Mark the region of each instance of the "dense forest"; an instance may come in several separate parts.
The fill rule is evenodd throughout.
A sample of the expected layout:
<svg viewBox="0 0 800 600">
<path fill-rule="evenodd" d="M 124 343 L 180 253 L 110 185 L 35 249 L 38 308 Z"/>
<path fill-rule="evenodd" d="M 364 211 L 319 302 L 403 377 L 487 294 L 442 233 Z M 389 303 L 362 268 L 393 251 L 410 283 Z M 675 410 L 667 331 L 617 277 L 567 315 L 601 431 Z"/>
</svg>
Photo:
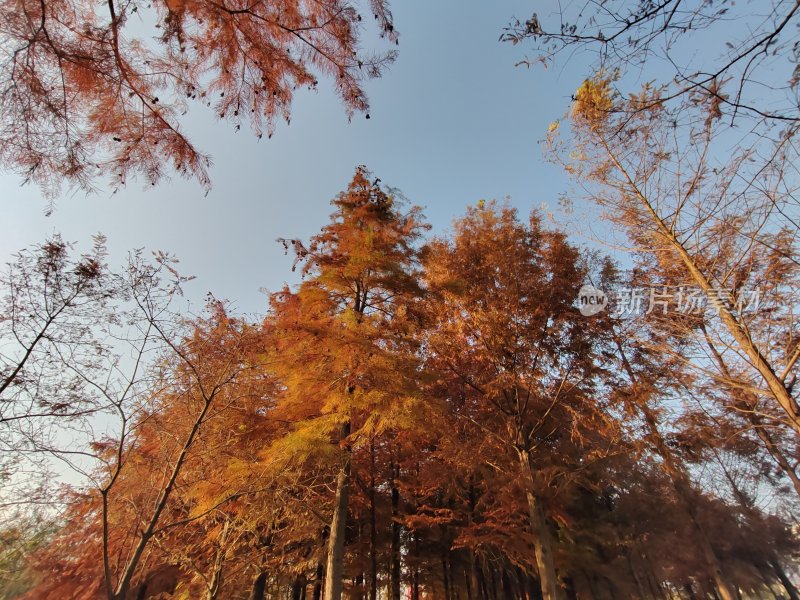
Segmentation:
<svg viewBox="0 0 800 600">
<path fill-rule="evenodd" d="M 597 61 L 542 143 L 546 159 L 564 168 L 579 190 L 561 200 L 569 216 L 590 205 L 620 241 L 605 251 L 575 242 L 567 225 L 543 211 L 522 212 L 507 202 L 472 200 L 446 231 L 432 231 L 422 209 L 361 165 L 310 239 L 279 238 L 272 257 L 290 255 L 297 282 L 269 292 L 264 314 L 244 315 L 211 293 L 199 315 L 187 309 L 181 295 L 190 280 L 171 253 L 134 250 L 118 265 L 99 234 L 88 251 L 57 234 L 16 254 L 0 275 L 0 599 L 463 600 L 800 599 L 800 407 L 796 385 L 800 355 L 797 171 L 798 44 L 789 33 L 800 4 L 778 1 L 738 45 L 729 43 L 720 69 L 688 73 L 671 50 L 690 35 L 725 23 L 733 2 L 591 2 L 595 15 L 561 13 L 561 28 L 550 32 L 538 16 L 511 22 L 500 40 L 540 49 L 544 63 L 581 48 Z M 185 98 L 198 101 L 238 127 L 248 122 L 259 136 L 288 115 L 293 91 L 329 76 L 350 114 L 369 109 L 362 81 L 380 76 L 395 54 L 361 55 L 359 13 L 346 2 L 108 2 L 106 17 L 79 0 L 2 0 L 2 33 L 17 49 L 3 68 L 1 162 L 53 198 L 64 183 L 88 191 L 102 178 L 119 188 L 129 176 L 162 185 L 167 167 L 210 187 L 209 160 L 179 128 Z M 648 82 L 627 93 L 626 68 L 650 62 L 664 40 L 674 79 Z M 161 36 L 148 47 L 121 32 L 140 5 L 163 24 Z M 383 41 L 398 41 L 391 14 L 382 0 L 369 5 Z"/>
</svg>

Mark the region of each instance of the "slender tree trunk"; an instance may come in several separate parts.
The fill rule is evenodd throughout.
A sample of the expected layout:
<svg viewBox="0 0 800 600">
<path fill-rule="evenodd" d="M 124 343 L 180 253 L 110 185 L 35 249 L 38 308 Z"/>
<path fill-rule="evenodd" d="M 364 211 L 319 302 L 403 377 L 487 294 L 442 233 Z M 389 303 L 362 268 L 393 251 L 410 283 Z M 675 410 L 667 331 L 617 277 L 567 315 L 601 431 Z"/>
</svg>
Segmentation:
<svg viewBox="0 0 800 600">
<path fill-rule="evenodd" d="M 326 600 L 341 600 L 343 585 L 343 575 L 345 528 L 348 509 L 351 463 L 350 449 L 346 449 L 342 465 L 337 477 L 334 512 L 331 522 L 329 535 L 325 585 Z M 349 421 L 342 426 L 341 440 L 345 439 L 350 433 L 350 425 Z"/>
<path fill-rule="evenodd" d="M 546 519 L 541 503 L 534 494 L 534 484 L 529 452 L 525 450 L 519 450 L 520 463 L 523 479 L 526 484 L 526 493 L 530 525 L 534 540 L 535 559 L 539 575 L 543 600 L 556 600 L 560 598 L 557 578 L 553 558 L 552 545 Z"/>
<path fill-rule="evenodd" d="M 370 600 L 377 600 L 377 574 L 378 576 L 377 537 L 376 504 L 375 469 L 375 449 L 374 438 L 370 443 L 370 467 L 371 471 L 370 494 L 370 570 L 369 575 L 370 585 L 369 596 Z"/>
<path fill-rule="evenodd" d="M 218 389 L 216 387 L 209 397 L 206 397 L 201 411 L 195 420 L 191 429 L 184 441 L 183 445 L 170 474 L 169 479 L 160 492 L 149 520 L 140 535 L 139 540 L 125 567 L 113 596 L 113 600 L 125 600 L 128 594 L 129 586 L 138 567 L 145 549 L 154 535 L 162 513 L 166 507 L 180 473 L 195 439 L 215 398 Z"/>
<path fill-rule="evenodd" d="M 639 595 L 639 597 L 643 599 L 647 597 L 642 580 L 635 566 L 631 557 L 630 551 L 626 548 L 625 550 L 625 554 L 631 575 L 636 585 L 637 592 Z"/>
<path fill-rule="evenodd" d="M 783 586 L 786 590 L 791 600 L 800 600 L 800 595 L 796 587 L 794 586 L 784 570 L 778 559 L 775 558 L 769 562 L 775 573 Z"/>
<path fill-rule="evenodd" d="M 683 588 L 686 593 L 689 600 L 699 600 L 694 590 L 691 582 L 686 582 L 683 586 Z"/>
<path fill-rule="evenodd" d="M 488 571 L 489 575 L 489 581 L 491 585 L 490 590 L 490 596 L 492 600 L 499 600 L 498 591 L 498 578 L 499 574 L 496 574 L 495 569 L 489 567 Z"/>
<path fill-rule="evenodd" d="M 470 588 L 473 592 L 473 595 L 476 600 L 483 600 L 482 595 L 482 591 L 479 583 L 475 559 L 474 553 L 470 550 L 470 567 L 469 572 L 470 584 Z"/>
<path fill-rule="evenodd" d="M 147 596 L 147 582 L 143 582 L 139 588 L 138 592 L 137 593 L 136 600 L 144 600 Z"/>
<path fill-rule="evenodd" d="M 305 596 L 305 590 L 307 582 L 304 574 L 301 574 L 296 577 L 293 587 L 292 592 L 292 600 L 302 600 Z"/>
<path fill-rule="evenodd" d="M 536 579 L 528 573 L 526 579 L 526 584 L 527 594 L 530 600 L 543 600 L 543 596 L 541 590 L 541 585 L 540 581 Z"/>
<path fill-rule="evenodd" d="M 397 481 L 399 478 L 399 465 L 392 463 L 391 467 L 392 475 L 391 504 L 392 521 L 391 526 L 392 535 L 391 540 L 391 581 L 390 600 L 400 600 L 401 576 L 400 540 L 401 526 L 399 520 L 399 490 L 397 486 Z"/>
<path fill-rule="evenodd" d="M 443 550 L 441 559 L 442 565 L 442 575 L 444 596 L 445 600 L 451 600 L 450 586 L 448 570 L 447 557 L 445 551 Z"/>
<path fill-rule="evenodd" d="M 512 580 L 508 571 L 504 569 L 501 577 L 502 593 L 503 595 L 501 596 L 504 600 L 517 599 L 519 598 L 519 594 L 515 592 L 513 585 Z"/>
<path fill-rule="evenodd" d="M 474 571 L 477 581 L 477 588 L 478 588 L 480 597 L 484 600 L 489 600 L 489 596 L 488 592 L 487 583 L 481 566 L 476 559 L 474 563 Z"/>
<path fill-rule="evenodd" d="M 354 597 L 358 600 L 364 600 L 366 597 L 365 583 L 365 579 L 363 573 L 359 573 L 356 577 L 354 581 L 354 585 L 355 589 Z"/>
<path fill-rule="evenodd" d="M 249 598 L 249 600 L 264 600 L 266 587 L 267 575 L 267 571 L 262 571 L 256 578 L 253 583 L 253 584 Z"/>
<path fill-rule="evenodd" d="M 774 441 L 763 418 L 756 411 L 757 399 L 754 395 L 741 390 L 733 389 L 733 395 L 751 409 L 744 412 L 745 418 L 750 422 L 759 438 L 769 453 L 791 481 L 796 493 L 800 497 L 800 478 L 780 447 Z M 715 345 L 713 340 L 701 322 L 700 329 L 703 333 L 706 343 L 711 351 L 720 370 L 726 379 L 733 380 L 732 375 L 724 358 Z"/>
<path fill-rule="evenodd" d="M 655 572 L 653 565 L 643 548 L 640 551 L 640 555 L 643 563 L 648 584 L 651 590 L 652 597 L 657 600 L 663 600 L 665 596 L 660 581 Z"/>
<path fill-rule="evenodd" d="M 317 566 L 313 591 L 312 600 L 321 600 L 322 596 L 323 586 L 324 568 L 322 564 L 318 564 Z"/>
<path fill-rule="evenodd" d="M 227 539 L 229 531 L 230 521 L 226 518 L 220 538 L 217 550 L 215 561 L 213 568 L 212 579 L 207 591 L 207 600 L 216 600 L 222 587 L 223 577 L 223 570 L 225 555 L 227 548 Z"/>
</svg>

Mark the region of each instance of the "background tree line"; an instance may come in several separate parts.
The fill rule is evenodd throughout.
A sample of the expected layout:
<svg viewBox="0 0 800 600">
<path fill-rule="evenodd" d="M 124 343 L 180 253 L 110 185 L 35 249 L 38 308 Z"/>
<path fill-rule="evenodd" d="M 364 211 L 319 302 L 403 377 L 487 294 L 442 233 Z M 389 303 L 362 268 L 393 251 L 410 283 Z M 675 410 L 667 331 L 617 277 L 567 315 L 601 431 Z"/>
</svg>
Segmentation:
<svg viewBox="0 0 800 600">
<path fill-rule="evenodd" d="M 11 464 L 50 465 L 55 458 L 85 473 L 91 483 L 61 489 L 62 514 L 45 521 L 43 511 L 19 510 L 3 530 L 9 543 L 6 590 L 26 579 L 28 598 L 148 598 L 163 594 L 179 598 L 535 598 L 798 597 L 791 580 L 796 552 L 796 429 L 754 364 L 746 364 L 726 321 L 726 304 L 687 313 L 674 306 L 630 317 L 608 310 L 586 318 L 576 304 L 581 286 L 590 281 L 612 295 L 635 281 L 607 258 L 578 248 L 534 213 L 524 220 L 511 207 L 482 202 L 469 207 L 447 235 L 427 239 L 423 217 L 359 167 L 348 189 L 334 199 L 331 220 L 309 243 L 282 239 L 302 268 L 302 284 L 273 293 L 263 320 L 239 318 L 213 297 L 201 317 L 184 318 L 169 309 L 183 279 L 168 256 L 149 262 L 135 254 L 123 273 L 112 273 L 102 259 L 102 239 L 92 255 L 73 258 L 69 247 L 57 238 L 17 258 L 5 323 L 19 344 L 5 353 L 3 440 L 17 454 Z M 792 337 L 782 291 L 797 288 L 794 246 L 772 239 L 773 254 L 751 245 L 750 271 L 765 288 L 759 309 L 732 313 L 776 371 L 795 372 L 792 353 L 776 354 L 769 341 Z M 634 273 L 636 286 L 680 277 L 680 265 L 663 256 L 661 265 Z M 8 491 L 19 483 L 23 506 L 53 491 L 24 488 L 24 478 L 7 469 Z M 78 458 L 74 437 L 52 434 L 52 426 L 85 434 Z M 29 545 L 24 563 L 14 553 L 19 544 Z M 114 418 L 102 436 L 92 434 Z"/>
</svg>

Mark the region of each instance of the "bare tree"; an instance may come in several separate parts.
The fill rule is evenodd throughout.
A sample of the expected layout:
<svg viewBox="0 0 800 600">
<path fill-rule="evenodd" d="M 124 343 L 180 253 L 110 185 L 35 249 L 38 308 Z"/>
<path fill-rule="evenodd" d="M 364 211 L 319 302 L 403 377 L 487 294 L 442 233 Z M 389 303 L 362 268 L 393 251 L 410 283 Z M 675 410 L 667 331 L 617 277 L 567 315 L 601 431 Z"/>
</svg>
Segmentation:
<svg viewBox="0 0 800 600">
<path fill-rule="evenodd" d="M 584 3 L 559 3 L 552 14 L 533 14 L 527 19 L 513 19 L 500 39 L 516 44 L 529 42 L 539 54 L 524 61 L 528 66 L 537 62 L 547 65 L 562 55 L 584 54 L 591 58 L 593 71 L 622 72 L 669 87 L 658 102 L 676 104 L 684 102 L 688 96 L 699 93 L 714 98 L 718 113 L 727 115 L 733 123 L 738 116 L 754 119 L 771 127 L 782 124 L 794 130 L 800 123 L 800 106 L 797 93 L 800 80 L 800 47 L 796 40 L 800 9 L 794 0 L 771 0 L 767 2 L 729 2 L 725 0 L 615 0 L 609 1 L 592 0 Z M 705 49 L 701 52 L 695 51 L 699 44 Z"/>
<path fill-rule="evenodd" d="M 117 283 L 105 264 L 105 240 L 98 236 L 90 254 L 75 256 L 72 247 L 56 235 L 39 246 L 21 252 L 6 267 L 0 278 L 0 453 L 0 470 L 4 482 L 0 507 L 19 502 L 19 492 L 26 492 L 26 503 L 47 502 L 47 495 L 33 494 L 33 488 L 43 493 L 42 485 L 46 482 L 42 469 L 46 464 L 38 450 L 55 445 L 54 437 L 59 428 L 66 430 L 83 422 L 102 407 L 84 395 L 85 386 L 81 379 L 63 370 L 60 358 L 68 354 L 81 369 L 94 369 L 108 350 L 94 335 L 110 316 L 108 309 L 110 300 L 117 294 Z"/>
<path fill-rule="evenodd" d="M 642 274 L 641 284 L 660 284 L 673 290 L 669 314 L 663 305 L 662 330 L 694 338 L 705 351 L 698 359 L 675 348 L 676 355 L 705 373 L 714 373 L 717 383 L 736 393 L 726 396 L 728 405 L 747 409 L 758 416 L 754 427 L 786 427 L 800 434 L 800 414 L 794 387 L 800 343 L 794 317 L 798 287 L 796 175 L 792 151 L 777 143 L 767 160 L 752 148 L 735 147 L 734 151 L 720 156 L 717 145 L 725 135 L 713 97 L 696 98 L 707 118 L 681 126 L 681 109 L 671 110 L 661 100 L 665 89 L 645 86 L 641 92 L 626 99 L 615 93 L 610 78 L 599 76 L 581 85 L 571 114 L 574 138 L 561 141 L 555 125 L 548 138 L 550 153 L 574 175 L 589 198 L 607 209 L 607 218 L 627 233 Z M 680 286 L 697 292 L 705 306 L 690 306 L 676 296 Z M 691 313 L 689 317 L 674 317 L 680 311 Z"/>
</svg>

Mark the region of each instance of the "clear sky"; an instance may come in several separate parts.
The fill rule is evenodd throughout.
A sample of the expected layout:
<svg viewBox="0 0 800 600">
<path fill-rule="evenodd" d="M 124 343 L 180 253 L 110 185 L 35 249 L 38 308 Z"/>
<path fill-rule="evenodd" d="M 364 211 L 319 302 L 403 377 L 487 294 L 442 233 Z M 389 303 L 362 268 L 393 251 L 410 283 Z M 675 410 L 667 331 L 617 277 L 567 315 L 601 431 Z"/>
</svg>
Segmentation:
<svg viewBox="0 0 800 600">
<path fill-rule="evenodd" d="M 0 262 L 6 262 L 17 249 L 40 242 L 54 231 L 88 249 L 92 233 L 107 234 L 113 262 L 119 262 L 127 250 L 137 247 L 169 251 L 179 257 L 181 272 L 198 277 L 185 290 L 193 303 L 200 303 L 207 292 L 231 301 L 239 311 L 262 313 L 266 302 L 261 287 L 273 290 L 296 279 L 276 237 L 309 237 L 327 222 L 331 209 L 329 201 L 348 184 L 356 165 L 364 164 L 386 184 L 400 189 L 414 203 L 422 205 L 434 232 L 443 232 L 467 204 L 483 199 L 510 197 L 523 214 L 544 203 L 554 210 L 559 195 L 570 187 L 560 169 L 544 162 L 539 145 L 551 120 L 561 117 L 585 73 L 577 60 L 550 70 L 515 67 L 526 49 L 497 41 L 512 16 L 528 17 L 534 9 L 531 2 L 476 2 L 397 0 L 392 7 L 400 37 L 399 58 L 384 76 L 365 85 L 372 105 L 369 121 L 359 114 L 349 123 L 342 105 L 325 84 L 316 92 L 298 92 L 290 125 L 280 124 L 273 138 L 259 141 L 245 129 L 237 133 L 228 124 L 215 121 L 210 110 L 198 105 L 191 110 L 187 129 L 199 147 L 213 156 L 213 189 L 206 197 L 198 184 L 175 178 L 154 188 L 135 181 L 113 196 L 105 191 L 88 197 L 80 193 L 58 197 L 54 214 L 45 217 L 46 202 L 36 187 L 21 187 L 18 177 L 0 174 Z"/>
</svg>

